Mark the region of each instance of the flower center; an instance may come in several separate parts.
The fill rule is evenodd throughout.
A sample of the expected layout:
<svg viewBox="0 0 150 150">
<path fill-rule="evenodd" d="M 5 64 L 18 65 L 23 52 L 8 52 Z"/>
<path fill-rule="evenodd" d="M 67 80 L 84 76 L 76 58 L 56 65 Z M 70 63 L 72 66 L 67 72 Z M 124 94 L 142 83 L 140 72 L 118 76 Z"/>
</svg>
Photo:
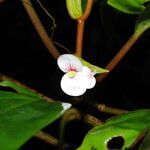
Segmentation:
<svg viewBox="0 0 150 150">
<path fill-rule="evenodd" d="M 75 71 L 69 71 L 68 74 L 69 78 L 71 78 L 75 77 L 76 73 Z"/>
</svg>

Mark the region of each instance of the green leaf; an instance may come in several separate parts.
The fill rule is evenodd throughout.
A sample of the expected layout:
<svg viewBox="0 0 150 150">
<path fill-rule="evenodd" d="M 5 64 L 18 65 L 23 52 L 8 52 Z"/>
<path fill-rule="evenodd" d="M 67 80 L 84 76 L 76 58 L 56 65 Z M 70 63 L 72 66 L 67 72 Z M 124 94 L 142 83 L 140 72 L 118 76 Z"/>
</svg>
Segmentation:
<svg viewBox="0 0 150 150">
<path fill-rule="evenodd" d="M 82 0 L 81 3 L 83 12 L 84 12 L 86 8 L 87 0 Z"/>
<path fill-rule="evenodd" d="M 140 15 L 136 22 L 135 28 L 135 32 L 138 32 L 136 33 L 141 34 L 149 28 L 150 28 L 150 5 L 148 6 L 147 7 Z"/>
<path fill-rule="evenodd" d="M 87 135 L 86 135 L 82 144 L 78 149 L 79 150 L 103 150 L 108 150 L 108 147 L 107 147 L 111 139 L 112 139 L 115 137 L 121 137 L 124 143 L 120 149 L 122 149 L 129 148 L 139 136 L 142 133 L 149 129 L 150 129 L 150 111 L 149 109 L 147 110 L 139 110 L 130 112 L 126 114 L 115 117 L 109 120 L 105 123 L 102 125 L 96 127 L 89 131 Z"/>
<path fill-rule="evenodd" d="M 108 2 L 108 0 L 100 0 L 99 3 L 100 11 L 102 12 L 107 4 Z"/>
<path fill-rule="evenodd" d="M 143 11 L 145 8 L 144 3 L 147 2 L 149 2 L 150 0 L 108 0 L 108 4 L 116 9 L 125 13 L 132 14 L 140 14 L 142 10 Z"/>
<path fill-rule="evenodd" d="M 29 91 L 28 95 L 26 92 L 15 93 L 17 92 L 0 91 L 0 150 L 16 150 L 20 148 L 22 144 L 23 144 L 34 135 L 43 128 L 45 127 L 54 121 L 62 115 L 62 114 L 72 105 L 68 103 L 54 102 L 48 102 L 43 99 L 37 97 L 32 95 Z M 15 84 L 11 84 L 16 90 L 16 87 L 20 90 L 22 87 L 17 86 Z M 2 82 L 4 83 L 2 84 L 6 83 L 8 82 Z"/>
<path fill-rule="evenodd" d="M 96 74 L 109 72 L 109 70 L 101 68 L 97 66 L 93 65 L 79 57 L 77 56 L 75 57 L 78 57 L 78 58 L 81 62 L 83 65 L 84 66 L 86 66 L 91 69 L 91 71 L 96 73 Z"/>
<path fill-rule="evenodd" d="M 139 150 L 149 150 L 150 148 L 150 130 L 149 130 L 144 139 L 142 143 L 138 149 Z"/>
<path fill-rule="evenodd" d="M 1 86 L 9 87 L 15 90 L 20 93 L 27 95 L 32 96 L 36 98 L 40 98 L 40 99 L 43 97 L 38 94 L 25 87 L 21 86 L 18 84 L 12 81 L 8 80 L 5 80 L 0 82 L 0 86 Z"/>
</svg>

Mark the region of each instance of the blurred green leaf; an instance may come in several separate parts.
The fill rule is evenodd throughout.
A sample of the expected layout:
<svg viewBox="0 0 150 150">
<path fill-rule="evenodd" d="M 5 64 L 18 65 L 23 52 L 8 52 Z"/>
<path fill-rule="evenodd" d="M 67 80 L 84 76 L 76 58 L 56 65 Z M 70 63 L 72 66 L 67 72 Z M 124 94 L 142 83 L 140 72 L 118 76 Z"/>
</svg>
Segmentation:
<svg viewBox="0 0 150 150">
<path fill-rule="evenodd" d="M 125 13 L 132 14 L 140 14 L 142 10 L 143 11 L 145 8 L 144 3 L 147 2 L 149 2 L 150 0 L 108 0 L 108 4 L 116 9 Z"/>
<path fill-rule="evenodd" d="M 84 13 L 85 7 L 86 9 L 87 0 L 82 0 L 81 3 L 82 5 L 82 9 Z"/>
<path fill-rule="evenodd" d="M 29 139 L 39 131 L 43 128 L 48 125 L 61 116 L 64 112 L 66 110 L 72 105 L 68 103 L 54 102 L 48 102 L 43 99 L 40 98 L 42 97 L 35 96 L 30 89 L 27 93 L 26 88 L 25 88 L 18 85 L 12 82 L 5 81 L 0 83 L 2 84 L 0 85 L 7 85 L 12 88 L 17 89 L 20 93 L 5 91 L 0 91 L 0 150 L 16 150 Z"/>
<path fill-rule="evenodd" d="M 149 150 L 150 148 L 150 130 L 149 130 L 144 139 L 142 143 L 138 149 L 139 150 Z"/>
<path fill-rule="evenodd" d="M 121 147 L 117 149 L 122 149 L 129 148 L 136 140 L 140 135 L 142 133 L 149 129 L 150 129 L 150 110 L 148 109 L 146 110 L 139 110 L 130 112 L 126 114 L 115 117 L 112 118 L 102 125 L 96 127 L 89 131 L 87 135 L 86 135 L 82 144 L 78 149 L 79 150 L 103 150 L 108 150 L 108 146 L 110 141 L 114 138 L 117 137 L 121 137 L 123 141 Z M 114 149 L 116 148 L 112 148 L 110 149 Z"/>
<path fill-rule="evenodd" d="M 147 7 L 140 15 L 136 22 L 135 28 L 135 32 L 138 32 L 136 33 L 141 34 L 149 28 L 150 28 L 150 5 L 148 6 Z"/>
<path fill-rule="evenodd" d="M 107 4 L 108 0 L 100 0 L 99 3 L 100 11 L 103 11 L 105 7 Z"/>
</svg>

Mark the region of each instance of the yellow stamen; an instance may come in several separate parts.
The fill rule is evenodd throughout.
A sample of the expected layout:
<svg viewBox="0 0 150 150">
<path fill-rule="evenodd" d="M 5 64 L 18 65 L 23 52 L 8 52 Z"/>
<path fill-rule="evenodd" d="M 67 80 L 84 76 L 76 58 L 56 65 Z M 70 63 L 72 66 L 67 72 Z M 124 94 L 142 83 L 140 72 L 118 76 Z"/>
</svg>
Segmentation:
<svg viewBox="0 0 150 150">
<path fill-rule="evenodd" d="M 70 78 L 71 78 L 75 77 L 76 73 L 75 71 L 72 71 L 68 72 L 69 79 Z"/>
</svg>

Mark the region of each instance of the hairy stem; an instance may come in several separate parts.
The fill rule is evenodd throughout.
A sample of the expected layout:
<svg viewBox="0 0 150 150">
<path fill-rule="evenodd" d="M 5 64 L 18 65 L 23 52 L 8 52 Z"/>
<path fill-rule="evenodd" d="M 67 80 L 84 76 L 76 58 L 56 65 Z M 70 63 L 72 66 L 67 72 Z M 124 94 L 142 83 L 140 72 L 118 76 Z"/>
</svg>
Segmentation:
<svg viewBox="0 0 150 150">
<path fill-rule="evenodd" d="M 54 45 L 52 41 L 48 35 L 38 16 L 32 5 L 31 1 L 29 0 L 22 0 L 22 3 L 31 20 L 32 23 L 35 28 L 35 29 L 43 42 L 45 46 L 54 58 L 56 59 L 58 58 L 60 54 L 59 52 Z"/>
<path fill-rule="evenodd" d="M 51 144 L 55 146 L 59 145 L 58 144 L 58 139 L 57 139 L 54 137 L 44 132 L 41 131 L 39 132 L 34 136 L 44 141 L 49 144 Z"/>
<path fill-rule="evenodd" d="M 84 114 L 83 117 L 84 122 L 94 127 L 102 124 L 103 122 L 95 117 L 89 114 Z"/>
<path fill-rule="evenodd" d="M 83 39 L 84 28 L 85 22 L 87 19 L 91 11 L 93 3 L 93 0 L 88 0 L 87 3 L 86 8 L 83 15 L 78 19 L 77 20 L 77 28 L 76 43 L 76 54 L 80 57 L 82 57 L 82 53 Z"/>
<path fill-rule="evenodd" d="M 107 77 L 110 73 L 123 58 L 131 48 L 138 39 L 139 39 L 140 35 L 140 33 L 139 35 L 136 31 L 129 39 L 125 44 L 120 50 L 114 57 L 107 65 L 108 66 L 104 67 L 110 71 L 108 73 L 100 74 L 98 75 L 96 79 L 97 79 L 97 82 L 100 82 Z"/>
<path fill-rule="evenodd" d="M 129 112 L 126 110 L 120 109 L 109 107 L 104 104 L 96 104 L 95 106 L 97 109 L 99 111 L 111 114 L 117 115 L 127 113 Z"/>
</svg>

